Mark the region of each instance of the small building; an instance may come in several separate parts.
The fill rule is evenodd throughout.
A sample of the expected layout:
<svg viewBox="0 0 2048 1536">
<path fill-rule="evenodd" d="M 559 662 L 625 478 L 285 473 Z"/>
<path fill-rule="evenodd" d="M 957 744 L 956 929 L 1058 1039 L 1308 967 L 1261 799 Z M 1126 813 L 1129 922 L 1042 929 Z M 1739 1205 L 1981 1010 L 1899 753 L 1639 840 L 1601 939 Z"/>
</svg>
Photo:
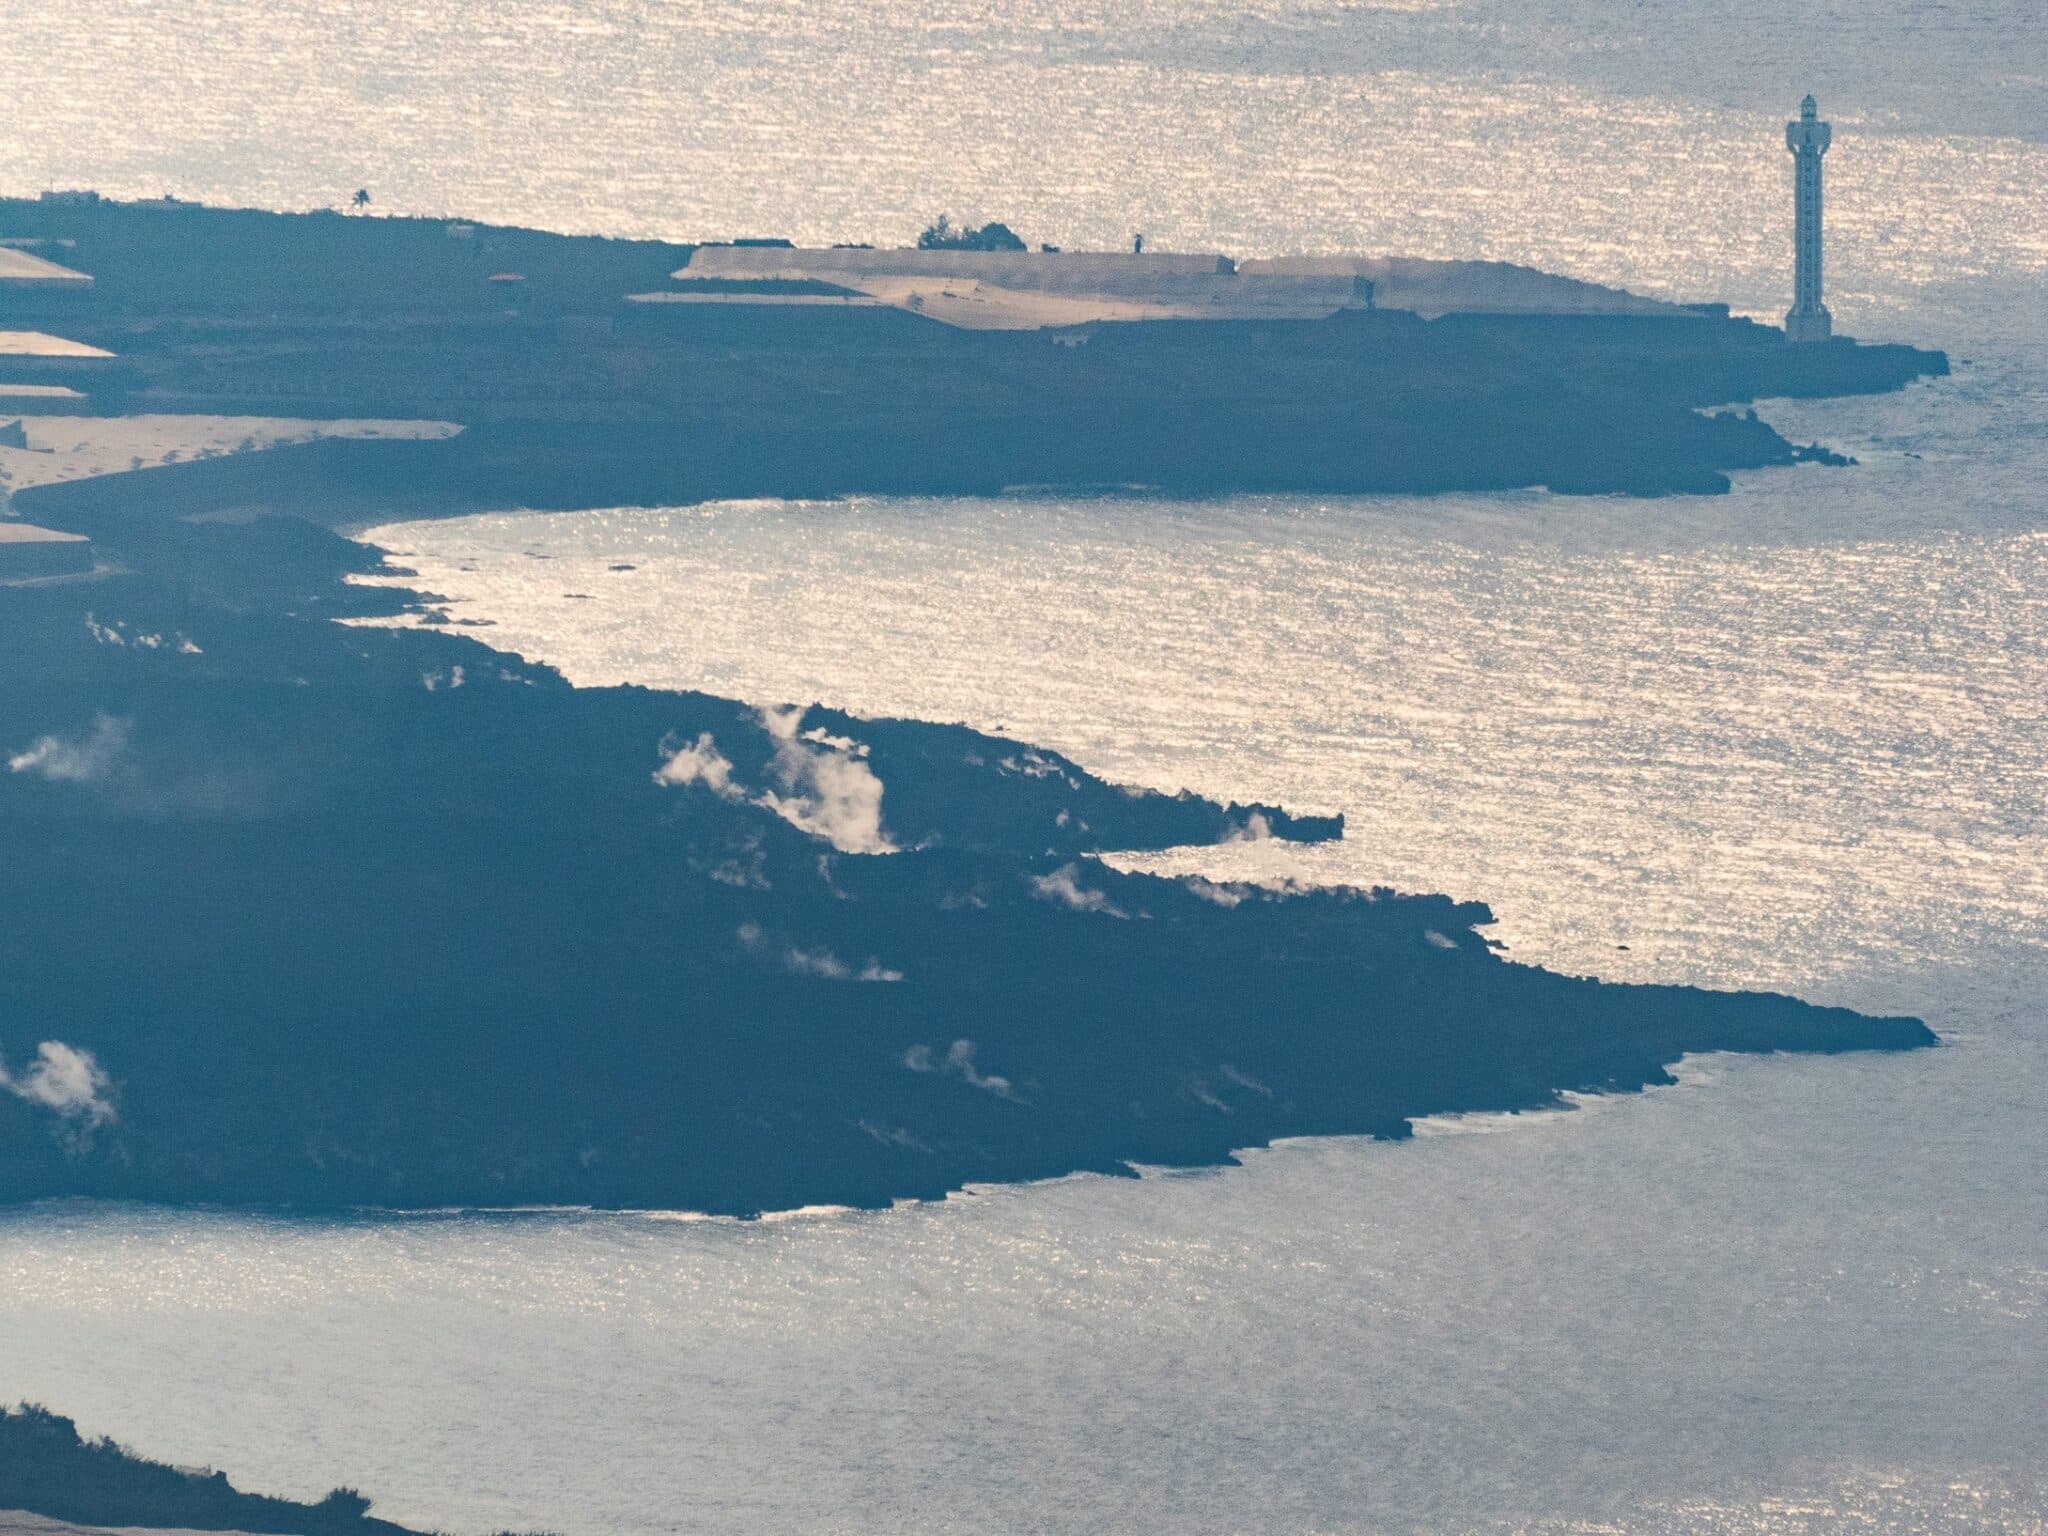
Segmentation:
<svg viewBox="0 0 2048 1536">
<path fill-rule="evenodd" d="M 91 543 L 85 536 L 0 519 L 0 581 L 5 581 L 85 573 L 93 570 L 94 562 Z"/>
</svg>

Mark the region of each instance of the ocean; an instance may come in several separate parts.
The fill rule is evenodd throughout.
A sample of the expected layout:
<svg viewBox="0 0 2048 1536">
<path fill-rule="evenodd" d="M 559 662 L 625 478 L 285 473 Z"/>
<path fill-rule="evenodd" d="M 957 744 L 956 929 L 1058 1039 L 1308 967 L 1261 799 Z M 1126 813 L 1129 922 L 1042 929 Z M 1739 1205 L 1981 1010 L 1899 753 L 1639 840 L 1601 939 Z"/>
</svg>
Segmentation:
<svg viewBox="0 0 2048 1536">
<path fill-rule="evenodd" d="M 591 683 L 631 681 L 1001 728 L 1126 781 L 1347 814 L 1341 845 L 1248 844 L 1126 861 L 1148 868 L 1436 890 L 1491 903 L 1512 957 L 1582 974 L 1751 988 L 1928 1018 L 1945 1047 L 1906 1057 L 1695 1059 L 1675 1087 L 1544 1114 L 1431 1121 L 1414 1141 L 1295 1140 L 1221 1170 L 996 1188 L 880 1213 L 807 1212 L 750 1224 L 666 1215 L 460 1213 L 318 1221 L 71 1203 L 0 1212 L 0 1398 L 38 1400 L 146 1453 L 301 1497 L 354 1483 L 390 1518 L 457 1531 L 1745 1532 L 2048 1531 L 2048 303 L 2048 34 L 2031 5 L 1396 3 L 555 3 L 50 0 L 7 20 L 0 183 L 313 207 L 369 187 L 374 207 L 683 239 L 903 240 L 941 211 L 1062 244 L 1495 257 L 1772 318 L 1788 302 L 1790 185 L 1781 124 L 1811 88 L 1829 119 L 1830 300 L 1841 332 L 1947 348 L 1955 375 L 1879 399 L 1764 404 L 1781 430 L 1859 461 L 1743 474 L 1725 498 L 1018 498 L 731 504 L 390 525 L 372 534 L 485 638 Z"/>
</svg>

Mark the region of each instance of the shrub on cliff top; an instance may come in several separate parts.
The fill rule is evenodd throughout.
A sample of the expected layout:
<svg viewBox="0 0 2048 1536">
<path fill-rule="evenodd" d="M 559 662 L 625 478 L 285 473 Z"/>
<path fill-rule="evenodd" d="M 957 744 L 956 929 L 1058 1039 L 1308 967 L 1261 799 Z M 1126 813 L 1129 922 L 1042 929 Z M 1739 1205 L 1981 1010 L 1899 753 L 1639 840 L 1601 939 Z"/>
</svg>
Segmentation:
<svg viewBox="0 0 2048 1536">
<path fill-rule="evenodd" d="M 1022 251 L 1027 248 L 1024 241 L 1003 223 L 992 221 L 977 228 L 953 225 L 947 215 L 942 215 L 921 233 L 918 242 L 919 249 L 935 249 L 985 251 Z"/>
</svg>

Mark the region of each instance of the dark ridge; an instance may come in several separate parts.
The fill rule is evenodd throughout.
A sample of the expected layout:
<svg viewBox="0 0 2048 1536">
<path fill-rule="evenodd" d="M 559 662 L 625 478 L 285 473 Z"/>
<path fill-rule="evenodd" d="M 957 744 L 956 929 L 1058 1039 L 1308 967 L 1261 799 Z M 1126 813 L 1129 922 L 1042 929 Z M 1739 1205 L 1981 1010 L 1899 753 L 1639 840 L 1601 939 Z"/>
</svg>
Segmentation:
<svg viewBox="0 0 2048 1536">
<path fill-rule="evenodd" d="M 38 252 L 94 278 L 90 293 L 14 293 L 6 299 L 7 314 L 90 321 L 116 334 L 213 320 L 271 325 L 353 319 L 376 323 L 436 316 L 476 319 L 502 314 L 508 303 L 505 285 L 489 282 L 494 275 L 519 274 L 521 301 L 553 313 L 610 311 L 626 293 L 662 287 L 696 248 L 689 244 L 559 234 L 457 219 L 346 215 L 329 210 L 295 213 L 100 200 L 82 203 L 0 198 L 0 234 L 59 242 Z"/>
<path fill-rule="evenodd" d="M 407 1528 L 369 1515 L 371 1501 L 351 1488 L 338 1487 L 314 1504 L 241 1492 L 221 1472 L 189 1470 L 142 1458 L 108 1439 L 82 1439 L 72 1420 L 27 1403 L 12 1410 L 0 1408 L 0 1510 L 20 1510 L 50 1519 L 97 1527 L 248 1532 L 263 1536 L 415 1536 Z"/>
</svg>

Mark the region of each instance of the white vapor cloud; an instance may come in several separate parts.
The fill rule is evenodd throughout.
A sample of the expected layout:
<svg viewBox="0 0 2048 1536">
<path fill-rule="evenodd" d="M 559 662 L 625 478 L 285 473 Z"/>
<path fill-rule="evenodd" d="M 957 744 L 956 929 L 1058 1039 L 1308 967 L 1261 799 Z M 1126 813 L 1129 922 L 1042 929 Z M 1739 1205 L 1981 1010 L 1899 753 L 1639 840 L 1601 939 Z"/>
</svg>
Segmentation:
<svg viewBox="0 0 2048 1536">
<path fill-rule="evenodd" d="M 85 783 L 105 780 L 116 770 L 128 747 L 130 722 L 103 714 L 96 715 L 92 730 L 84 736 L 69 738 L 46 734 L 25 749 L 10 755 L 7 760 L 9 772 L 32 774 L 52 782 Z"/>
<path fill-rule="evenodd" d="M 928 1044 L 913 1045 L 903 1054 L 902 1065 L 908 1070 L 920 1073 L 935 1073 L 957 1077 L 968 1085 L 998 1097 L 1015 1098 L 1014 1086 L 1008 1078 L 979 1070 L 975 1060 L 976 1046 L 974 1040 L 962 1038 L 953 1042 L 941 1060 Z"/>
<path fill-rule="evenodd" d="M 708 731 L 687 744 L 673 734 L 661 742 L 662 759 L 652 778 L 663 786 L 701 785 L 728 802 L 746 801 L 771 811 L 808 834 L 826 840 L 841 854 L 883 854 L 898 851 L 882 825 L 883 785 L 866 762 L 864 746 L 818 729 L 801 732 L 803 708 L 762 708 L 759 718 L 775 749 L 768 768 L 779 786 L 751 796 Z"/>
<path fill-rule="evenodd" d="M 1274 1098 L 1274 1091 L 1270 1086 L 1249 1074 L 1228 1064 L 1221 1064 L 1218 1069 L 1221 1076 L 1235 1085 L 1255 1093 L 1268 1100 Z"/>
<path fill-rule="evenodd" d="M 173 632 L 170 636 L 138 631 L 131 635 L 124 623 L 101 624 L 89 611 L 85 616 L 86 627 L 97 644 L 119 647 L 133 647 L 146 650 L 170 649 L 181 655 L 203 655 L 203 649 L 181 633 Z"/>
<path fill-rule="evenodd" d="M 884 966 L 871 956 L 858 970 L 828 949 L 804 949 L 794 944 L 782 949 L 782 964 L 793 974 L 830 980 L 875 983 L 900 982 L 905 978 L 902 971 Z M 757 922 L 749 921 L 741 923 L 734 933 L 738 941 L 750 953 L 762 954 L 769 948 L 767 934 Z"/>
<path fill-rule="evenodd" d="M 1252 810 L 1242 825 L 1232 827 L 1221 840 L 1225 844 L 1231 844 L 1269 841 L 1274 835 L 1268 818 L 1262 811 Z"/>
<path fill-rule="evenodd" d="M 887 968 L 871 957 L 857 970 L 829 950 L 805 950 L 791 945 L 784 953 L 784 963 L 792 973 L 832 980 L 849 980 L 871 983 L 899 982 L 903 980 L 903 972 Z"/>
<path fill-rule="evenodd" d="M 19 1076 L 9 1073 L 4 1061 L 0 1059 L 0 1090 L 88 1128 L 112 1122 L 117 1116 L 111 1100 L 111 1081 L 91 1052 L 55 1040 L 40 1043 L 36 1060 Z"/>
<path fill-rule="evenodd" d="M 848 980 L 852 973 L 847 964 L 828 950 L 805 950 L 792 946 L 785 952 L 784 961 L 787 968 L 794 974 L 837 980 Z"/>
<path fill-rule="evenodd" d="M 799 735 L 803 709 L 762 709 L 760 721 L 776 745 L 772 768 L 782 786 L 782 791 L 767 790 L 755 801 L 809 834 L 824 838 L 843 853 L 878 854 L 895 852 L 896 847 L 883 830 L 881 816 L 883 785 L 860 754 L 859 745 L 818 732 Z"/>
<path fill-rule="evenodd" d="M 660 747 L 665 757 L 653 775 L 655 783 L 671 786 L 701 784 L 723 799 L 736 802 L 743 797 L 744 790 L 732 779 L 732 763 L 717 749 L 713 736 L 704 731 L 690 745 L 683 745 L 673 735 L 664 739 Z"/>
<path fill-rule="evenodd" d="M 1048 875 L 1031 877 L 1030 882 L 1038 898 L 1060 903 L 1075 911 L 1094 912 L 1125 919 L 1127 914 L 1115 905 L 1105 892 L 1084 887 L 1079 884 L 1076 864 L 1068 863 Z"/>
</svg>

